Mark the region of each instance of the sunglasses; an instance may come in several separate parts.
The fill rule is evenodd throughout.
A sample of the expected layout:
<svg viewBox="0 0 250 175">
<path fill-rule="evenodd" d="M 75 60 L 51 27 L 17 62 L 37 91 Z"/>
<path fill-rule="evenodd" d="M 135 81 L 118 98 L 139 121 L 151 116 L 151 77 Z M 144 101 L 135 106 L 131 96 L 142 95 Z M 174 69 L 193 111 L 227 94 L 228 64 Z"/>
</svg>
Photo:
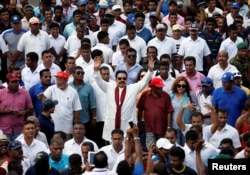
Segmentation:
<svg viewBox="0 0 250 175">
<path fill-rule="evenodd" d="M 184 84 L 177 84 L 177 88 L 186 88 L 186 85 Z"/>
<path fill-rule="evenodd" d="M 81 71 L 75 73 L 78 75 L 80 75 L 80 74 L 84 75 L 84 72 L 79 72 Z"/>
<path fill-rule="evenodd" d="M 127 78 L 125 77 L 119 77 L 116 79 L 121 80 L 127 80 Z"/>
<path fill-rule="evenodd" d="M 128 58 L 136 58 L 136 55 L 127 55 Z"/>
<path fill-rule="evenodd" d="M 0 144 L 0 147 L 4 147 L 3 146 L 7 147 L 8 145 L 8 143 L 4 143 L 6 144 Z"/>
</svg>

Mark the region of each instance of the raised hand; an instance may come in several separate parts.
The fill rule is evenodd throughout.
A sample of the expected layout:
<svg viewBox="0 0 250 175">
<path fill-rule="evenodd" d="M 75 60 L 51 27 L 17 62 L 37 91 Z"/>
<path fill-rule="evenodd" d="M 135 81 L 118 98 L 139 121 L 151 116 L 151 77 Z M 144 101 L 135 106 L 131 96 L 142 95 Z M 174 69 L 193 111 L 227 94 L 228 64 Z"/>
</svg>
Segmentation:
<svg viewBox="0 0 250 175">
<path fill-rule="evenodd" d="M 155 60 L 152 56 L 148 56 L 148 69 L 152 72 L 154 69 Z"/>
<path fill-rule="evenodd" d="M 102 59 L 104 59 L 100 56 L 96 56 L 94 59 L 94 69 L 95 71 L 99 70 L 100 67 L 102 63 Z"/>
</svg>

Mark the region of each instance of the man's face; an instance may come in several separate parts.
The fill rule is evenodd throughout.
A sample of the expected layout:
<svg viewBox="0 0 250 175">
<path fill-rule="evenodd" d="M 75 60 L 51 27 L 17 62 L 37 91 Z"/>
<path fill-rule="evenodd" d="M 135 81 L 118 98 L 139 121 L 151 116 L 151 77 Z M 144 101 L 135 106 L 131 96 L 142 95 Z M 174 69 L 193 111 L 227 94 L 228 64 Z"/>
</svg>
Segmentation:
<svg viewBox="0 0 250 175">
<path fill-rule="evenodd" d="M 225 52 L 219 52 L 218 55 L 218 63 L 222 65 L 227 64 L 228 56 Z"/>
<path fill-rule="evenodd" d="M 15 159 L 22 160 L 23 158 L 23 152 L 22 147 L 18 147 L 20 148 L 17 148 L 13 150 L 9 150 L 9 152 L 12 158 Z"/>
<path fill-rule="evenodd" d="M 184 64 L 186 72 L 187 73 L 191 73 L 195 72 L 195 66 L 193 61 L 185 61 Z"/>
<path fill-rule="evenodd" d="M 118 87 L 122 88 L 126 87 L 127 83 L 127 77 L 125 73 L 119 73 L 116 78 L 116 82 Z"/>
<path fill-rule="evenodd" d="M 85 30 L 83 28 L 79 28 L 76 30 L 78 39 L 81 39 L 79 40 L 83 39 Z"/>
<path fill-rule="evenodd" d="M 211 22 L 209 22 L 206 24 L 206 28 L 208 32 L 213 32 L 215 28 L 215 23 Z"/>
<path fill-rule="evenodd" d="M 88 146 L 82 146 L 81 148 L 82 156 L 84 161 L 87 161 L 88 157 L 88 152 L 91 151 L 90 147 Z"/>
<path fill-rule="evenodd" d="M 145 25 L 144 24 L 145 19 L 141 17 L 139 17 L 135 19 L 135 25 L 137 29 L 143 29 L 141 28 Z"/>
<path fill-rule="evenodd" d="M 33 33 L 38 33 L 40 29 L 40 24 L 38 23 L 34 24 L 29 24 L 30 28 L 30 31 Z"/>
<path fill-rule="evenodd" d="M 222 82 L 222 86 L 226 91 L 230 91 L 232 89 L 233 85 L 234 85 L 232 81 L 228 81 L 230 82 Z"/>
<path fill-rule="evenodd" d="M 52 64 L 52 57 L 51 53 L 44 53 L 42 57 L 42 58 L 44 64 L 49 65 L 51 66 Z"/>
<path fill-rule="evenodd" d="M 133 28 L 132 30 L 127 30 L 128 39 L 133 40 L 136 36 L 136 32 Z"/>
<path fill-rule="evenodd" d="M 169 68 L 168 66 L 160 65 L 159 69 L 160 75 L 161 78 L 165 80 L 166 79 L 168 78 Z"/>
<path fill-rule="evenodd" d="M 51 82 L 51 77 L 52 79 L 51 75 L 51 72 L 49 71 L 46 72 L 45 71 L 41 77 L 41 83 L 45 85 L 49 86 Z"/>
<path fill-rule="evenodd" d="M 61 157 L 64 146 L 63 144 L 58 144 L 54 142 L 54 144 L 53 142 L 50 146 L 50 150 L 52 159 L 59 160 L 61 159 Z"/>
<path fill-rule="evenodd" d="M 25 17 L 28 19 L 32 17 L 34 13 L 33 8 L 26 8 L 25 12 L 24 13 Z"/>
<path fill-rule="evenodd" d="M 63 88 L 64 90 L 67 85 L 67 83 L 68 79 L 59 77 L 56 77 L 56 84 L 58 88 L 63 90 Z"/>
<path fill-rule="evenodd" d="M 123 45 L 119 45 L 120 50 L 122 54 L 122 55 L 126 55 L 126 50 L 130 47 L 125 44 L 121 44 Z"/>
<path fill-rule="evenodd" d="M 74 80 L 83 80 L 84 75 L 84 71 L 81 69 L 76 69 L 73 74 Z"/>
<path fill-rule="evenodd" d="M 152 48 L 148 48 L 147 52 L 147 56 L 150 57 L 151 57 L 155 59 L 157 58 L 157 53 L 156 49 Z"/>
<path fill-rule="evenodd" d="M 80 14 L 76 14 L 73 18 L 73 20 L 74 24 L 78 24 L 80 20 L 81 16 Z"/>
<path fill-rule="evenodd" d="M 2 21 L 6 21 L 9 20 L 9 12 L 2 12 L 0 16 L 0 18 Z"/>
<path fill-rule="evenodd" d="M 24 137 L 30 138 L 34 138 L 35 134 L 35 125 L 31 123 L 28 123 L 30 124 L 25 124 L 27 125 L 23 126 L 23 132 L 22 130 Z"/>
<path fill-rule="evenodd" d="M 81 124 L 75 124 L 73 128 L 73 134 L 74 138 L 82 138 L 85 134 L 85 129 L 83 125 Z"/>
<path fill-rule="evenodd" d="M 241 86 L 241 80 L 242 82 L 241 77 L 235 77 L 234 80 L 234 84 L 237 86 Z"/>
<path fill-rule="evenodd" d="M 212 10 L 214 10 L 216 6 L 216 2 L 213 0 L 212 0 L 207 4 L 209 9 Z"/>
<path fill-rule="evenodd" d="M 6 141 L 0 141 L 0 153 L 3 154 L 7 154 L 7 152 L 8 142 Z"/>
<path fill-rule="evenodd" d="M 175 15 L 171 15 L 170 17 L 169 15 L 169 20 L 171 25 L 172 25 L 176 24 L 177 20 L 177 16 Z"/>
<path fill-rule="evenodd" d="M 126 56 L 125 56 L 127 64 L 131 65 L 135 65 L 136 63 L 136 53 L 134 52 L 127 52 Z"/>
<path fill-rule="evenodd" d="M 102 24 L 101 23 L 101 27 L 100 25 L 102 31 L 106 31 L 107 32 L 109 28 L 109 24 L 104 24 L 106 23 Z"/>
<path fill-rule="evenodd" d="M 8 84 L 8 89 L 13 91 L 17 91 L 19 88 L 19 80 L 12 80 L 14 81 L 9 81 Z"/>
<path fill-rule="evenodd" d="M 248 54 L 248 49 L 242 49 L 238 50 L 238 53 L 237 54 L 239 58 L 247 58 Z"/>
<path fill-rule="evenodd" d="M 195 150 L 196 145 L 198 141 L 198 138 L 197 140 L 193 140 L 189 139 L 190 140 L 186 140 L 186 143 L 188 146 L 192 151 Z"/>
<path fill-rule="evenodd" d="M 65 66 L 66 70 L 68 70 L 71 74 L 75 65 L 75 60 L 73 59 L 67 59 L 66 64 L 65 62 Z"/>
<path fill-rule="evenodd" d="M 183 165 L 183 161 L 185 160 L 181 160 L 176 156 L 171 156 L 171 164 L 173 168 L 178 169 Z"/>
<path fill-rule="evenodd" d="M 163 40 L 165 38 L 167 30 L 165 29 L 160 29 L 156 30 L 156 35 L 159 40 Z"/>
<path fill-rule="evenodd" d="M 109 20 L 109 23 L 111 26 L 114 22 L 115 16 L 111 14 L 106 14 L 105 17 L 106 18 Z"/>
<path fill-rule="evenodd" d="M 177 138 L 177 137 L 174 132 L 166 132 L 165 137 L 166 138 L 173 144 L 176 144 Z"/>
<path fill-rule="evenodd" d="M 53 16 L 51 11 L 49 9 L 47 12 L 46 10 L 44 14 L 45 20 L 52 20 L 52 16 Z"/>
<path fill-rule="evenodd" d="M 109 69 L 105 69 L 100 71 L 101 76 L 104 81 L 109 82 L 110 76 L 110 74 Z"/>
<path fill-rule="evenodd" d="M 58 37 L 59 33 L 59 28 L 58 27 L 54 27 L 50 29 L 50 32 L 53 37 Z"/>
<path fill-rule="evenodd" d="M 202 117 L 200 116 L 193 116 L 191 120 L 192 124 L 193 125 L 202 126 L 203 124 Z"/>
<path fill-rule="evenodd" d="M 246 159 L 250 159 L 250 147 L 245 146 L 244 154 L 245 158 Z"/>
<path fill-rule="evenodd" d="M 18 23 L 11 23 L 11 27 L 12 27 L 14 31 L 20 31 L 22 27 L 22 23 L 20 22 Z"/>
<path fill-rule="evenodd" d="M 212 92 L 213 87 L 207 86 L 202 86 L 202 92 L 206 95 L 210 94 L 211 90 Z"/>
<path fill-rule="evenodd" d="M 82 57 L 87 59 L 90 58 L 91 52 L 91 50 L 89 49 L 81 49 L 81 53 Z"/>
<path fill-rule="evenodd" d="M 124 12 L 129 13 L 132 11 L 132 7 L 131 4 L 127 3 L 124 5 Z"/>
<path fill-rule="evenodd" d="M 219 125 L 220 127 L 224 127 L 226 125 L 227 119 L 227 115 L 221 112 L 219 112 L 218 115 L 218 119 Z"/>
<path fill-rule="evenodd" d="M 179 39 L 180 38 L 182 33 L 181 30 L 173 30 L 173 38 L 175 39 Z"/>
<path fill-rule="evenodd" d="M 121 13 L 122 15 L 121 9 L 117 9 L 113 11 L 113 13 L 116 18 L 119 17 L 120 17 Z"/>
<path fill-rule="evenodd" d="M 156 3 L 154 2 L 148 2 L 148 6 L 147 6 L 150 12 L 151 11 L 155 11 L 156 9 Z"/>
<path fill-rule="evenodd" d="M 63 17 L 63 11 L 57 9 L 57 10 L 54 11 L 54 17 L 59 18 Z"/>
<path fill-rule="evenodd" d="M 238 31 L 236 30 L 232 30 L 229 32 L 229 36 L 231 40 L 236 40 L 237 39 Z"/>
<path fill-rule="evenodd" d="M 193 39 L 197 39 L 198 37 L 198 30 L 189 30 L 190 37 Z"/>
<path fill-rule="evenodd" d="M 117 134 L 113 134 L 111 138 L 112 139 L 112 143 L 114 148 L 118 148 L 122 146 L 123 138 L 124 137 L 120 134 L 116 133 Z"/>
</svg>

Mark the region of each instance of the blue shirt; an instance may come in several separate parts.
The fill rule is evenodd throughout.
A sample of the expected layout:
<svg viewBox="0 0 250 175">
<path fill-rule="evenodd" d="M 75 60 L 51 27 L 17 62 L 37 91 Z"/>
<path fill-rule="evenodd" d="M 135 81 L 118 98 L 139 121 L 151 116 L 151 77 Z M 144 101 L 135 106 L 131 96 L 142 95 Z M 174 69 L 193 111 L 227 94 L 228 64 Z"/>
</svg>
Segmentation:
<svg viewBox="0 0 250 175">
<path fill-rule="evenodd" d="M 69 23 L 69 24 L 65 26 L 63 33 L 63 36 L 67 39 L 76 29 L 76 27 L 73 22 L 71 23 Z"/>
<path fill-rule="evenodd" d="M 235 85 L 233 91 L 229 92 L 224 90 L 224 88 L 222 87 L 215 89 L 212 100 L 212 104 L 218 109 L 224 109 L 228 111 L 227 123 L 233 127 L 235 126 L 235 123 L 237 119 L 240 115 L 243 108 L 245 102 L 247 98 L 245 91 L 240 88 L 236 86 Z"/>
<path fill-rule="evenodd" d="M 128 76 L 127 84 L 131 84 L 136 83 L 137 77 L 140 70 L 144 68 L 140 65 L 136 63 L 135 65 L 128 70 L 127 71 L 126 64 L 127 63 L 120 63 L 122 64 L 118 64 L 116 68 L 115 73 L 115 75 L 117 71 L 120 70 L 125 70 L 127 72 Z"/>
<path fill-rule="evenodd" d="M 42 101 L 38 99 L 38 94 L 39 94 L 45 91 L 46 89 L 47 88 L 43 86 L 41 82 L 35 85 L 30 88 L 29 93 L 31 97 L 32 102 L 35 110 L 36 116 L 37 117 L 39 117 L 42 111 Z"/>
<path fill-rule="evenodd" d="M 83 84 L 79 87 L 75 86 L 74 81 L 68 84 L 74 88 L 77 92 L 79 96 L 82 108 L 82 110 L 80 110 L 80 122 L 85 123 L 89 122 L 90 120 L 90 110 L 96 108 L 96 104 L 95 100 L 94 91 L 92 87 L 89 83 L 83 82 Z"/>
<path fill-rule="evenodd" d="M 147 44 L 148 42 L 152 37 L 152 34 L 149 29 L 148 30 L 145 26 L 144 28 L 138 31 L 136 31 L 137 36 L 141 37 Z"/>
<path fill-rule="evenodd" d="M 52 138 L 54 134 L 54 123 L 51 117 L 52 116 L 45 116 L 42 114 L 41 114 L 38 119 L 39 119 L 40 129 L 40 131 L 44 133 L 47 139 L 47 142 L 50 143 L 50 141 Z"/>
<path fill-rule="evenodd" d="M 69 156 L 64 154 L 63 154 L 62 153 L 60 161 L 57 161 L 59 162 L 53 160 L 51 157 L 51 154 L 49 157 L 49 165 L 54 168 L 58 171 L 61 171 L 66 169 L 70 167 L 69 160 Z"/>
</svg>

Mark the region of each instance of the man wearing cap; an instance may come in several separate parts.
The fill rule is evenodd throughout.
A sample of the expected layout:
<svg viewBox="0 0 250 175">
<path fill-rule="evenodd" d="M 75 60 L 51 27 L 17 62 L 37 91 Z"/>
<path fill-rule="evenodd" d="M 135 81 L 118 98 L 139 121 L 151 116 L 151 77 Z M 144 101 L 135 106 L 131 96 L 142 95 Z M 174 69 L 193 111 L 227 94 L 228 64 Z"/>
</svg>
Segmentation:
<svg viewBox="0 0 250 175">
<path fill-rule="evenodd" d="M 99 25 L 101 25 L 101 21 L 104 17 L 106 9 L 108 8 L 108 4 L 106 0 L 100 0 L 98 4 L 99 4 L 99 8 L 97 12 L 93 14 L 96 16 L 97 22 L 96 21 L 97 25 L 101 26 Z"/>
<path fill-rule="evenodd" d="M 248 58 L 248 45 L 246 42 L 242 42 L 236 45 L 238 50 L 236 56 L 234 57 L 230 60 L 230 64 L 234 65 L 239 71 L 241 73 L 242 77 L 241 76 L 242 81 L 242 85 L 247 87 L 248 88 L 250 87 L 249 70 L 250 66 L 250 62 Z"/>
<path fill-rule="evenodd" d="M 126 25 L 126 20 L 125 20 L 121 18 L 122 10 L 121 6 L 117 4 L 113 6 L 112 9 L 113 13 L 115 17 L 115 20 L 119 21 L 120 22 L 121 22 Z"/>
<path fill-rule="evenodd" d="M 23 154 L 22 145 L 20 141 L 13 141 L 8 144 L 8 156 L 7 160 L 9 164 L 12 160 L 20 160 L 22 165 L 23 171 L 24 175 L 25 173 L 30 166 L 31 166 L 30 161 L 29 159 L 23 156 Z"/>
<path fill-rule="evenodd" d="M 87 12 L 87 4 L 88 0 L 78 0 L 77 5 L 77 9 L 81 11 L 82 12 L 82 16 L 87 19 L 89 18 L 89 14 Z"/>
<path fill-rule="evenodd" d="M 26 30 L 22 29 L 21 20 L 21 19 L 19 16 L 15 15 L 11 17 L 11 27 L 13 28 L 4 31 L 2 34 L 3 40 L 6 42 L 4 43 L 8 43 L 8 47 L 9 51 L 11 57 L 8 57 L 7 67 L 10 68 L 9 66 L 14 67 L 20 67 L 22 70 L 25 66 L 25 63 L 24 54 L 21 54 L 18 58 L 13 56 L 15 53 L 17 49 L 17 45 L 19 40 L 24 33 L 27 32 Z M 14 61 L 13 57 L 14 58 L 16 59 Z"/>
<path fill-rule="evenodd" d="M 227 26 L 230 26 L 232 23 L 233 25 L 234 19 L 238 14 L 239 16 L 240 6 L 238 2 L 232 2 L 231 6 L 230 7 L 230 14 L 229 12 L 226 16 Z"/>
<path fill-rule="evenodd" d="M 234 127 L 237 119 L 240 115 L 247 97 L 245 92 L 234 84 L 234 77 L 233 73 L 229 72 L 225 72 L 221 78 L 222 83 L 222 87 L 215 89 L 213 96 L 212 101 L 213 106 L 217 109 L 224 109 L 228 111 L 228 118 L 227 123 L 232 126 Z"/>
<path fill-rule="evenodd" d="M 25 116 L 32 114 L 33 110 L 33 107 L 31 99 L 28 92 L 24 89 L 23 88 L 19 88 L 19 81 L 20 79 L 17 74 L 13 73 L 9 73 L 8 75 L 7 73 L 7 81 L 8 87 L 0 91 L 0 128 L 10 141 L 14 140 L 21 132 L 22 128 L 22 126 Z"/>
<path fill-rule="evenodd" d="M 54 134 L 54 122 L 51 116 L 51 114 L 53 114 L 55 110 L 55 107 L 58 103 L 58 101 L 56 100 L 47 99 L 42 102 L 42 111 L 38 118 L 39 120 L 41 133 L 42 131 L 45 135 L 47 139 L 47 142 L 50 143 L 50 141 L 52 138 Z"/>
<path fill-rule="evenodd" d="M 110 84 L 101 78 L 99 70 L 101 66 L 102 62 L 102 57 L 94 57 L 94 76 L 97 83 L 103 91 L 107 94 L 107 98 L 109 102 L 109 104 L 106 108 L 105 116 L 105 120 L 103 134 L 103 139 L 111 141 L 110 135 L 111 131 L 115 128 L 119 128 L 125 131 L 130 127 L 128 122 L 132 121 L 135 123 L 137 122 L 136 115 L 135 107 L 136 99 L 137 94 L 146 86 L 150 79 L 153 74 L 154 66 L 154 62 L 153 58 L 149 58 L 148 62 L 148 66 L 149 70 L 148 71 L 141 81 L 131 85 L 127 85 L 127 71 L 120 71 L 116 73 L 116 84 Z M 121 101 L 121 103 L 118 102 Z"/>
<path fill-rule="evenodd" d="M 146 144 L 147 148 L 148 148 L 150 144 L 155 144 L 156 140 L 163 136 L 167 128 L 171 126 L 171 112 L 173 112 L 173 109 L 170 98 L 167 92 L 165 92 L 161 89 L 165 86 L 162 79 L 158 77 L 156 77 L 151 80 L 149 85 L 151 88 L 150 90 L 143 92 L 137 105 L 138 111 L 138 123 L 140 127 L 142 119 L 142 114 L 143 114 L 146 127 Z M 154 104 L 154 106 L 152 109 L 152 104 Z"/>
<path fill-rule="evenodd" d="M 211 52 L 205 40 L 201 38 L 198 36 L 198 32 L 199 28 L 197 23 L 192 23 L 189 27 L 189 32 L 190 36 L 182 41 L 178 52 L 179 58 L 178 56 L 177 66 L 177 70 L 180 70 L 181 72 L 182 59 L 188 56 L 194 56 L 196 60 L 196 70 L 202 72 L 203 72 L 204 61 L 203 61 L 204 59 L 209 68 L 210 66 L 211 68 L 212 64 L 209 54 L 210 56 Z"/>
<path fill-rule="evenodd" d="M 181 42 L 186 38 L 182 36 L 182 32 L 184 28 L 180 25 L 178 24 L 176 24 L 172 26 L 172 31 L 173 33 L 172 38 L 175 44 L 176 52 L 177 53 L 174 53 L 172 64 L 173 64 L 173 67 L 176 67 L 176 62 L 178 59 L 178 51 L 180 47 L 181 43 Z"/>
<path fill-rule="evenodd" d="M 73 122 L 78 122 L 79 120 L 79 111 L 82 109 L 79 97 L 75 89 L 68 85 L 67 83 L 69 76 L 66 72 L 58 72 L 56 76 L 56 84 L 47 88 L 44 93 L 40 95 L 40 98 L 47 98 L 58 101 L 58 105 L 56 105 L 55 110 L 55 112 L 51 115 L 53 119 L 55 126 L 55 131 L 62 131 L 66 133 L 67 134 L 71 134 L 73 127 Z"/>
<path fill-rule="evenodd" d="M 148 17 L 149 22 L 147 23 L 145 22 L 145 27 L 146 27 L 150 30 L 152 37 L 152 38 L 156 36 L 156 27 L 158 23 L 158 20 L 156 16 L 156 12 L 150 12 L 148 16 Z M 146 21 L 147 18 L 145 18 L 145 21 Z M 150 1 L 149 3 L 151 3 Z"/>
<path fill-rule="evenodd" d="M 158 150 L 159 154 L 158 154 L 157 154 L 152 157 L 152 162 L 153 160 L 154 164 L 156 164 L 161 161 L 165 161 L 163 162 L 168 163 L 170 162 L 169 151 L 174 145 L 167 139 L 165 138 L 161 138 L 156 141 L 156 145 L 157 149 L 155 150 Z M 160 154 L 165 157 L 160 157 L 164 160 L 160 160 L 160 158 L 159 153 Z"/>
<path fill-rule="evenodd" d="M 238 71 L 236 67 L 235 66 L 228 63 L 228 55 L 227 51 L 221 50 L 223 51 L 219 51 L 217 58 L 218 63 L 210 68 L 210 69 L 207 76 L 211 78 L 213 82 L 214 87 L 217 88 L 221 87 L 222 85 L 221 79 L 222 75 L 226 72 L 229 72 Z"/>
<path fill-rule="evenodd" d="M 0 135 L 0 167 L 5 169 L 6 171 L 8 166 L 8 161 L 7 154 L 8 154 L 7 150 L 8 144 L 9 142 L 7 137 L 5 136 L 7 135 L 1 134 Z"/>
<path fill-rule="evenodd" d="M 176 53 L 176 47 L 174 42 L 173 39 L 167 36 L 166 35 L 167 29 L 168 29 L 167 25 L 166 25 L 162 23 L 158 23 L 156 27 L 156 37 L 152 39 L 148 42 L 147 47 L 151 46 L 155 46 L 157 48 L 158 52 L 158 61 L 160 57 L 160 56 L 164 54 L 167 54 L 171 56 L 172 59 L 174 53 Z"/>
<path fill-rule="evenodd" d="M 210 116 L 211 112 L 211 110 L 207 108 L 206 109 L 206 104 L 212 105 L 212 100 L 214 89 L 212 79 L 208 77 L 204 77 L 201 81 L 201 90 L 197 91 L 196 94 L 198 102 L 198 104 L 200 107 L 200 111 L 203 115 L 204 119 L 204 123 L 207 125 L 211 124 Z"/>
<path fill-rule="evenodd" d="M 246 87 L 242 85 L 242 74 L 238 71 L 232 72 L 234 75 L 234 84 L 239 87 L 246 92 L 247 95 L 250 95 L 250 91 L 249 88 Z"/>
<path fill-rule="evenodd" d="M 34 17 L 32 17 L 31 19 L 30 17 L 29 24 L 30 30 L 22 35 L 19 41 L 18 40 L 17 50 L 14 56 L 14 60 L 15 59 L 20 56 L 20 55 L 23 51 L 25 54 L 25 55 L 30 52 L 35 52 L 38 54 L 39 58 L 38 64 L 42 63 L 41 56 L 42 51 L 46 50 L 50 50 L 52 54 L 56 57 L 57 57 L 57 55 L 55 51 L 50 42 L 49 36 L 47 33 L 47 32 L 40 30 L 40 22 L 38 18 Z"/>
</svg>

